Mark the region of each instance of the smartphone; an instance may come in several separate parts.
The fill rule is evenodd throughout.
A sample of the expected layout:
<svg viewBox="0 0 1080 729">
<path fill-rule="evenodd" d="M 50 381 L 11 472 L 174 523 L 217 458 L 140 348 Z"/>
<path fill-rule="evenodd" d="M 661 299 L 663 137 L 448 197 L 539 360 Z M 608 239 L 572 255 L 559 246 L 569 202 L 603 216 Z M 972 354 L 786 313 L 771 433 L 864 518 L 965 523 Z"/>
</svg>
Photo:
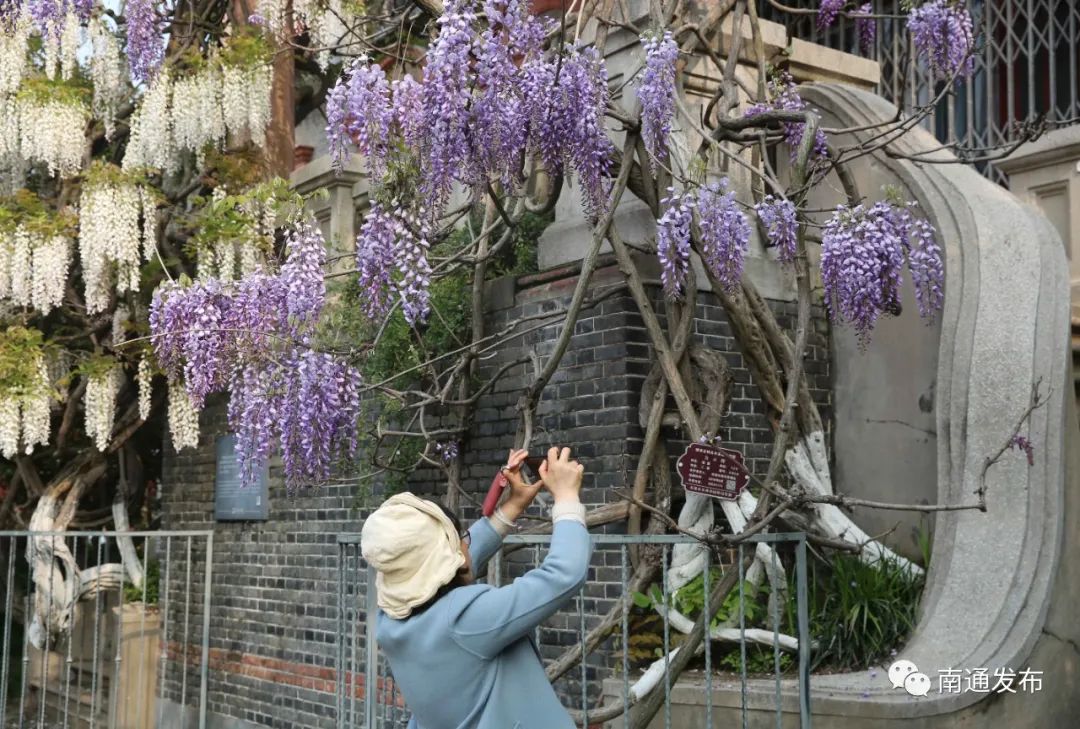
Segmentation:
<svg viewBox="0 0 1080 729">
<path fill-rule="evenodd" d="M 531 456 L 525 459 L 524 464 L 529 470 L 532 475 L 532 479 L 535 480 L 539 478 L 540 474 L 539 470 L 541 465 L 546 461 L 546 457 L 540 456 L 531 457 Z"/>
</svg>

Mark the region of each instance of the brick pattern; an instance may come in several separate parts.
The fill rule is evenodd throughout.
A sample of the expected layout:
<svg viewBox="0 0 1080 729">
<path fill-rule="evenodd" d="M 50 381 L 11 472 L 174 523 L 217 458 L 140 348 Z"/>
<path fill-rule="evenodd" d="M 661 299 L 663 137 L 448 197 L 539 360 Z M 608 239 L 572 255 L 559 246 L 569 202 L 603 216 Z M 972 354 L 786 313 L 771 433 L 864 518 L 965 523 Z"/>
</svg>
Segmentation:
<svg viewBox="0 0 1080 729">
<path fill-rule="evenodd" d="M 215 529 L 211 612 L 209 710 L 268 726 L 330 727 L 334 726 L 339 583 L 337 534 L 358 532 L 365 512 L 354 484 L 332 484 L 296 495 L 287 495 L 278 477 L 271 480 L 270 521 L 258 523 L 217 523 L 213 522 L 214 437 L 224 430 L 221 404 L 203 413 L 203 436 L 198 450 L 175 455 L 168 444 L 163 487 L 164 528 L 175 529 Z M 611 489 L 629 487 L 642 443 L 637 410 L 642 383 L 651 366 L 650 349 L 641 318 L 627 290 L 617 290 L 583 313 L 562 363 L 538 408 L 534 449 L 566 443 L 588 464 L 582 498 L 592 506 L 617 499 Z M 742 450 L 751 469 L 760 474 L 766 469 L 771 435 L 762 404 L 741 359 L 722 309 L 709 294 L 699 297 L 695 335 L 700 342 L 725 354 L 734 379 L 731 404 L 719 434 L 726 446 Z M 466 521 L 473 519 L 496 465 L 503 461 L 517 429 L 517 395 L 532 373 L 530 365 L 513 368 L 478 404 L 473 430 L 465 447 L 465 487 L 476 499 L 463 508 Z M 551 619 L 537 632 L 542 654 L 551 659 L 577 641 L 583 617 L 587 629 L 599 621 L 622 592 L 622 555 L 617 547 L 596 552 L 584 597 Z M 496 331 L 514 320 L 563 309 L 577 280 L 571 276 L 547 280 L 542 276 L 523 279 L 512 303 L 491 312 L 487 331 Z M 542 327 L 532 320 L 519 329 L 535 329 L 511 341 L 481 368 L 480 377 L 533 350 L 549 356 L 562 325 L 556 318 Z M 816 310 L 806 365 L 814 395 L 827 421 L 830 411 L 827 325 Z M 600 682 L 620 664 L 617 635 L 587 657 L 588 700 L 598 699 Z M 187 671 L 186 703 L 198 696 L 198 659 L 170 661 L 165 680 L 166 697 L 178 702 Z M 361 622 L 365 578 L 351 557 L 344 589 Z M 543 557 L 530 547 L 505 557 L 502 580 L 508 581 Z M 555 684 L 568 706 L 581 706 L 581 669 L 577 666 Z M 439 481 L 434 469 L 420 469 L 410 479 L 409 488 L 421 493 L 434 493 Z M 197 580 L 190 591 L 190 626 L 201 626 L 202 584 Z M 619 285 L 623 278 L 613 266 L 596 271 L 594 291 Z M 793 304 L 773 302 L 782 324 L 788 325 L 795 315 Z M 192 554 L 194 574 L 205 562 L 205 550 L 197 545 Z M 184 605 L 170 605 L 171 623 L 179 626 Z M 678 433 L 668 432 L 672 457 L 681 452 Z M 198 645 L 198 639 L 171 633 L 167 640 Z M 363 656 L 363 625 L 357 624 L 357 656 Z M 175 572 L 170 578 L 174 591 L 183 577 Z M 381 500 L 380 486 L 374 486 L 373 503 Z M 351 629 L 354 620 L 350 613 L 342 622 Z"/>
</svg>

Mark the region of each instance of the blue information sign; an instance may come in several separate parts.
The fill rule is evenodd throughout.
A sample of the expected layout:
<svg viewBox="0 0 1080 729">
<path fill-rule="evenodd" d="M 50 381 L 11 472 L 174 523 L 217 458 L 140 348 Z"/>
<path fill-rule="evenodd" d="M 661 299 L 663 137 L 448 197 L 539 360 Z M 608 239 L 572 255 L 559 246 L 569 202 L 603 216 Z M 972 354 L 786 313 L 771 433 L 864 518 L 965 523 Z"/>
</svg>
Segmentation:
<svg viewBox="0 0 1080 729">
<path fill-rule="evenodd" d="M 236 439 L 234 435 L 224 435 L 216 439 L 215 517 L 216 521 L 230 521 L 267 520 L 269 516 L 268 466 L 264 466 L 255 484 L 245 486 L 241 483 L 238 460 L 235 451 Z"/>
</svg>

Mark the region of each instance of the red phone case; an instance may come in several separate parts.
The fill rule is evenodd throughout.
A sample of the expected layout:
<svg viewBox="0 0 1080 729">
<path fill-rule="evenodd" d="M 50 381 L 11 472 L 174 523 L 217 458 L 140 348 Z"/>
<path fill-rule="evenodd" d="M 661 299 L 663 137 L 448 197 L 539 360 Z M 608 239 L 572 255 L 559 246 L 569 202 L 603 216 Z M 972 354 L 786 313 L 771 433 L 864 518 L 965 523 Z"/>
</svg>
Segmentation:
<svg viewBox="0 0 1080 729">
<path fill-rule="evenodd" d="M 489 517 L 493 515 L 504 489 L 510 484 L 504 473 L 500 470 L 493 479 L 491 485 L 482 505 L 482 516 Z"/>
</svg>

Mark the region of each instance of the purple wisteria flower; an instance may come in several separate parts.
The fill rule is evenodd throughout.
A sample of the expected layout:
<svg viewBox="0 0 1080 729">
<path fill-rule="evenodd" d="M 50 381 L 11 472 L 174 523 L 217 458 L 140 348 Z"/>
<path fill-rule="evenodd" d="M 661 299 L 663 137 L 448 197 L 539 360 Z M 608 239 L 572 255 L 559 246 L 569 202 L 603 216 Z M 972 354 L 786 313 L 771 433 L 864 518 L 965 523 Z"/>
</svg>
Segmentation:
<svg viewBox="0 0 1080 729">
<path fill-rule="evenodd" d="M 678 48 L 670 31 L 666 31 L 662 36 L 642 36 L 641 41 L 646 53 L 646 60 L 637 94 L 641 106 L 642 126 L 642 139 L 650 156 L 650 163 L 655 173 L 656 161 L 667 160 L 667 142 L 675 112 L 675 79 Z"/>
<path fill-rule="evenodd" d="M 657 222 L 657 252 L 661 267 L 661 277 L 665 294 L 672 299 L 678 299 L 682 296 L 690 263 L 692 212 L 694 202 L 692 196 L 677 194 L 673 188 L 669 188 L 667 197 L 660 202 L 667 208 L 664 214 Z"/>
<path fill-rule="evenodd" d="M 393 275 L 396 268 L 395 255 L 397 223 L 394 214 L 378 202 L 371 205 L 357 238 L 356 247 L 357 265 L 359 273 L 360 304 L 362 313 L 368 318 L 373 320 L 381 317 L 388 311 L 394 300 L 393 291 L 394 286 Z"/>
<path fill-rule="evenodd" d="M 1009 440 L 1009 447 L 1021 451 L 1025 454 L 1029 466 L 1034 466 L 1034 447 L 1029 438 L 1016 434 Z"/>
<path fill-rule="evenodd" d="M 330 93 L 327 106 L 329 148 L 340 165 L 354 143 L 370 158 L 376 184 L 390 185 L 383 196 L 403 198 L 402 209 L 416 211 L 415 199 L 423 200 L 429 224 L 439 217 L 455 182 L 477 192 L 496 179 L 509 190 L 521 183 L 522 165 L 529 155 L 539 156 L 550 174 L 576 174 L 584 192 L 586 215 L 595 219 L 607 210 L 610 181 L 608 174 L 613 149 L 603 124 L 608 102 L 606 66 L 594 49 L 563 48 L 548 57 L 543 51 L 551 21 L 531 15 L 526 0 L 484 0 L 484 23 L 481 29 L 476 13 L 477 0 L 451 0 L 439 21 L 439 31 L 428 52 L 422 82 L 407 77 L 389 84 L 381 69 L 361 62 L 347 72 Z M 414 176 L 408 196 L 396 174 L 415 168 Z"/>
<path fill-rule="evenodd" d="M 931 0 L 912 9 L 908 21 L 908 27 L 911 32 L 917 56 L 927 65 L 936 79 L 947 80 L 953 77 L 970 75 L 974 68 L 973 50 L 975 39 L 972 20 L 965 4 L 946 0 Z"/>
<path fill-rule="evenodd" d="M 366 57 L 360 56 L 338 80 L 328 96 L 326 107 L 328 141 L 334 165 L 340 169 L 349 159 L 354 143 L 366 157 L 369 168 L 374 176 L 381 175 L 385 169 L 391 123 L 394 117 L 390 96 L 390 88 L 382 68 L 376 64 L 369 64 Z"/>
<path fill-rule="evenodd" d="M 701 249 L 703 263 L 714 275 L 726 291 L 731 292 L 739 287 L 751 230 L 745 214 L 740 208 L 734 192 L 727 189 L 728 183 L 726 178 L 717 183 L 712 183 L 698 190 L 696 196 L 696 208 L 701 236 Z"/>
<path fill-rule="evenodd" d="M 872 3 L 868 2 L 860 6 L 855 17 L 855 26 L 860 50 L 863 54 L 868 56 L 872 54 L 876 39 L 877 28 L 875 19 L 870 16 L 874 13 Z"/>
<path fill-rule="evenodd" d="M 448 441 L 446 442 L 439 442 L 434 445 L 434 449 L 440 456 L 444 463 L 450 463 L 458 457 L 459 451 L 459 444 L 455 441 Z"/>
<path fill-rule="evenodd" d="M 604 116 L 608 100 L 607 73 L 602 60 L 593 48 L 579 49 L 566 48 L 557 74 L 558 59 L 539 59 L 525 67 L 523 77 L 523 95 L 530 103 L 531 148 L 538 154 L 551 174 L 561 174 L 569 166 L 577 173 L 584 192 L 584 206 L 587 217 L 594 220 L 603 215 L 608 207 L 608 173 L 613 146 L 605 133 Z"/>
<path fill-rule="evenodd" d="M 355 369 L 332 356 L 312 350 L 311 344 L 326 295 L 322 269 L 325 262 L 325 241 L 316 227 L 302 222 L 288 233 L 285 262 L 276 276 L 259 272 L 227 285 L 213 278 L 184 287 L 170 282 L 155 291 L 150 312 L 150 325 L 157 359 L 173 381 L 181 381 L 197 408 L 214 392 L 230 392 L 229 422 L 237 437 L 237 451 L 243 483 L 251 483 L 276 446 L 281 451 L 287 483 L 293 487 L 328 478 L 335 455 L 355 453 L 360 377 Z"/>
<path fill-rule="evenodd" d="M 325 299 L 326 288 L 323 270 L 326 260 L 326 242 L 319 228 L 301 220 L 289 233 L 286 242 L 286 260 L 281 269 L 279 279 L 284 286 L 286 301 L 284 328 L 305 345 L 310 344 L 310 335 L 321 314 Z"/>
<path fill-rule="evenodd" d="M 407 323 L 411 325 L 425 322 L 430 312 L 430 298 L 431 268 L 427 258 L 430 234 L 422 210 L 418 216 L 404 214 L 400 216 L 397 260 L 401 278 L 399 293 L 402 305 L 402 312 Z"/>
<path fill-rule="evenodd" d="M 943 284 L 944 280 L 944 270 L 941 250 L 936 240 L 936 232 L 932 225 L 924 219 L 915 217 L 906 211 L 908 250 L 908 264 L 914 286 L 917 303 L 922 317 L 928 318 L 941 309 L 944 302 Z"/>
<path fill-rule="evenodd" d="M 421 145 L 425 131 L 424 127 L 423 86 L 411 76 L 407 75 L 391 83 L 393 119 L 404 143 L 409 148 L 418 149 Z"/>
<path fill-rule="evenodd" d="M 928 222 L 915 219 L 910 212 L 910 206 L 898 207 L 879 201 L 869 208 L 841 206 L 826 224 L 822 240 L 821 267 L 826 307 L 832 319 L 852 324 L 865 344 L 880 315 L 898 310 L 902 267 L 906 253 L 922 317 L 930 317 L 942 304 L 943 267 L 933 229 Z"/>
<path fill-rule="evenodd" d="M 164 61 L 164 42 L 154 0 L 128 0 L 125 7 L 126 33 L 126 45 L 125 49 L 133 81 L 137 83 L 149 83 L 155 76 Z"/>
<path fill-rule="evenodd" d="M 474 23 L 476 19 L 473 0 L 452 0 L 446 4 L 444 13 L 438 20 L 439 32 L 428 53 L 423 85 L 425 117 L 428 143 L 424 156 L 423 195 L 437 210 L 445 200 L 455 179 L 471 185 L 474 178 L 468 132 L 471 76 L 470 61 L 475 42 Z"/>
<path fill-rule="evenodd" d="M 818 31 L 823 31 L 832 26 L 840 12 L 846 4 L 846 0 L 820 0 L 816 23 Z"/>
<path fill-rule="evenodd" d="M 744 117 L 750 118 L 771 110 L 776 111 L 790 111 L 799 112 L 807 110 L 807 105 L 798 92 L 795 82 L 787 72 L 783 72 L 779 77 L 770 81 L 768 86 L 769 94 L 772 100 L 770 104 L 756 104 L 748 108 L 744 113 Z M 782 127 L 785 141 L 789 148 L 790 158 L 794 163 L 805 130 L 806 122 L 783 122 Z M 819 126 L 816 130 L 813 147 L 810 158 L 811 164 L 826 157 L 828 152 L 828 143 L 825 133 Z"/>
<path fill-rule="evenodd" d="M 796 209 L 794 204 L 789 200 L 775 198 L 771 195 L 767 195 L 754 208 L 764 229 L 770 245 L 777 249 L 779 260 L 788 263 L 793 261 L 796 253 L 797 231 Z"/>
<path fill-rule="evenodd" d="M 198 408 L 202 407 L 208 395 L 221 390 L 228 381 L 230 360 L 233 352 L 229 318 L 230 297 L 217 280 L 197 283 L 186 289 L 170 283 L 163 285 L 155 294 L 152 301 L 149 318 L 151 330 L 155 335 L 155 352 L 160 364 L 174 378 L 182 377 L 193 404 Z"/>
<path fill-rule="evenodd" d="M 403 314 L 408 324 L 424 323 L 430 312 L 430 298 L 431 270 L 427 255 L 429 247 L 430 232 L 422 211 L 414 215 L 400 208 L 396 202 L 387 205 L 377 202 L 373 204 L 357 239 L 356 247 L 362 310 L 367 317 L 374 319 L 385 314 L 395 300 L 400 300 Z"/>
<path fill-rule="evenodd" d="M 488 25 L 480 36 L 477 45 L 476 77 L 480 88 L 474 103 L 470 131 L 474 160 L 473 164 L 481 180 L 494 173 L 505 186 L 512 188 L 520 182 L 522 156 L 528 140 L 529 102 L 522 95 L 522 75 L 519 65 L 522 60 L 538 58 L 542 52 L 546 23 L 532 15 L 525 0 L 485 0 L 484 10 Z"/>
<path fill-rule="evenodd" d="M 84 22 L 88 20 L 93 7 L 93 0 L 28 0 L 22 5 L 41 34 L 57 36 L 62 31 L 66 16 L 70 13 L 74 13 L 79 20 Z M 4 3 L 4 7 L 0 7 L 0 15 L 11 21 L 18 8 L 19 2 Z"/>
</svg>

